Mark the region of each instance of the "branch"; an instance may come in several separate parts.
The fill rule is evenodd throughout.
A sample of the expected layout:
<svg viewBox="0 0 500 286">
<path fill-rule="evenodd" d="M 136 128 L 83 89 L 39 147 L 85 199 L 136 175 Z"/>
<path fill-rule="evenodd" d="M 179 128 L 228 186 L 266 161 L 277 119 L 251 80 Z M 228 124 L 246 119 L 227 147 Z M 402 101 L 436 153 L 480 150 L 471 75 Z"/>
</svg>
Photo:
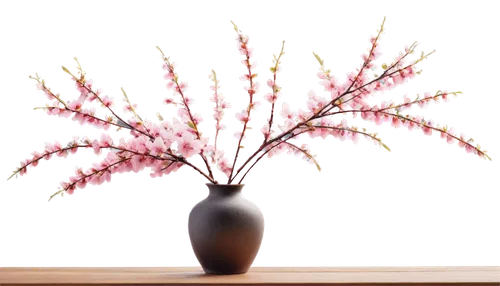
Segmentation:
<svg viewBox="0 0 500 286">
<path fill-rule="evenodd" d="M 377 110 L 346 110 L 330 113 L 324 116 L 328 116 L 336 114 L 347 113 L 363 112 L 370 113 L 379 113 L 384 114 L 388 116 L 395 117 L 403 122 L 408 121 L 413 123 L 421 127 L 423 127 L 443 133 L 444 132 L 448 136 L 460 142 L 465 146 L 466 145 L 475 150 L 476 150 L 478 156 L 487 158 L 491 161 L 492 160 L 486 153 L 486 151 L 482 151 L 479 146 L 474 146 L 469 142 L 462 139 L 452 134 L 448 133 L 446 128 L 441 129 L 429 125 L 424 122 L 415 120 L 409 117 L 411 115 L 406 115 L 404 116 L 399 114 L 395 114 L 385 111 L 396 107 L 388 107 L 383 109 Z"/>
<path fill-rule="evenodd" d="M 110 117 L 106 120 L 97 117 L 91 114 L 84 113 L 78 110 L 75 110 L 67 107 L 65 108 L 61 108 L 53 106 L 46 106 L 44 107 L 35 107 L 34 110 L 41 109 L 48 110 L 50 111 L 54 109 L 66 110 L 82 116 L 83 117 L 89 117 L 95 120 L 104 123 L 103 128 L 106 129 L 104 126 L 107 124 L 119 127 L 119 129 L 121 128 L 125 128 L 131 130 L 132 130 L 126 123 L 120 120 L 118 123 L 113 122 L 113 119 Z M 52 115 L 58 115 L 56 114 L 49 114 Z M 74 117 L 71 119 L 75 120 Z M 98 126 L 93 126 L 96 127 Z"/>
<path fill-rule="evenodd" d="M 37 165 L 39 160 L 46 157 L 50 157 L 53 154 L 61 152 L 66 152 L 72 149 L 77 148 L 85 147 L 86 149 L 89 145 L 73 145 L 75 146 L 70 146 L 56 150 L 40 154 L 41 156 L 35 159 L 30 161 L 26 164 L 20 167 L 15 171 L 13 173 L 7 180 L 10 180 L 13 176 L 18 174 L 22 170 L 26 168 L 30 165 L 34 164 L 34 166 Z"/>
<path fill-rule="evenodd" d="M 183 93 L 183 88 L 179 85 L 178 80 L 178 76 L 174 72 L 174 68 L 170 62 L 169 63 L 169 58 L 165 57 L 165 56 L 161 49 L 157 46 L 157 48 L 162 54 L 162 58 L 167 65 L 169 72 L 173 74 L 173 78 L 171 80 L 175 83 L 176 87 L 176 89 L 180 95 L 181 97 L 182 102 L 184 106 L 185 107 L 191 121 L 187 124 L 194 130 L 198 140 L 200 140 L 201 136 L 188 104 L 187 103 L 185 97 Z M 210 179 L 211 182 L 215 182 L 210 165 L 209 165 L 206 157 L 201 151 L 199 154 L 202 158 L 206 166 L 209 173 Z"/>
<path fill-rule="evenodd" d="M 49 202 L 55 196 L 69 189 L 74 189 L 76 184 L 81 181 L 84 180 L 89 177 L 97 174 L 101 172 L 109 171 L 108 169 L 118 164 L 123 163 L 130 160 L 133 157 L 128 157 L 130 158 L 125 158 L 122 160 L 116 162 L 106 167 L 95 171 L 87 175 L 83 176 L 74 182 L 70 184 L 69 184 L 64 188 L 55 193 L 49 198 Z"/>
<path fill-rule="evenodd" d="M 258 74 L 252 74 L 251 70 L 250 57 L 250 52 L 247 45 L 247 42 L 245 42 L 242 35 L 240 31 L 238 31 L 237 26 L 233 23 L 234 27 L 238 34 L 239 39 L 239 43 L 241 44 L 240 50 L 244 51 L 246 55 L 246 64 L 248 71 L 248 79 L 250 83 L 250 86 L 248 90 L 249 98 L 249 105 L 247 108 L 247 119 L 244 123 L 243 129 L 240 136 L 234 160 L 231 168 L 231 172 L 229 176 L 227 184 L 230 184 L 234 178 L 232 177 L 237 160 L 241 146 L 241 142 L 244 136 L 245 132 L 247 128 L 247 123 L 249 120 L 252 107 L 253 99 L 253 95 L 256 91 L 253 83 L 253 77 Z"/>
</svg>

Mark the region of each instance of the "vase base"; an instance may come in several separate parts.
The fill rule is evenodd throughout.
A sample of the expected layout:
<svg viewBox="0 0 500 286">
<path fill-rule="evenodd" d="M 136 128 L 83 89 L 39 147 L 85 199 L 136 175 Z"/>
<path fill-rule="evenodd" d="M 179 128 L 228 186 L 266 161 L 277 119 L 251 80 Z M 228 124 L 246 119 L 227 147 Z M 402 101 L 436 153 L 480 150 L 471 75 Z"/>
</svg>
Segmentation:
<svg viewBox="0 0 500 286">
<path fill-rule="evenodd" d="M 244 274 L 248 272 L 248 268 L 247 270 L 233 271 L 216 271 L 204 268 L 203 269 L 206 274 L 215 275 L 231 275 Z"/>
</svg>

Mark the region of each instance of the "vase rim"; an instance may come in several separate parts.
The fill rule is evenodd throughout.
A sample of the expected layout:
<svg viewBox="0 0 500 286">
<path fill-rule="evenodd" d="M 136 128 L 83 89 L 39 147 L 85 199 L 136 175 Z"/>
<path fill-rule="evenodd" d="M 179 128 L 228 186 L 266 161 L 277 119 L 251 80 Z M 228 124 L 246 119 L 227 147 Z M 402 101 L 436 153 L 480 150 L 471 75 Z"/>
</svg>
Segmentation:
<svg viewBox="0 0 500 286">
<path fill-rule="evenodd" d="M 245 184 L 220 184 L 206 183 L 207 186 L 245 186 Z"/>
</svg>

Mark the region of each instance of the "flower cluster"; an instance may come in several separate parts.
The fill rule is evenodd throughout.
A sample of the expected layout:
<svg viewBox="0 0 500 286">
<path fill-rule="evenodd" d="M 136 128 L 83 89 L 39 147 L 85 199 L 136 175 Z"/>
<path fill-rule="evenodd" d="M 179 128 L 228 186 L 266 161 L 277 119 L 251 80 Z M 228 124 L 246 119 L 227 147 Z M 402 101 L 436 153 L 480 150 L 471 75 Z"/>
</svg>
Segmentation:
<svg viewBox="0 0 500 286">
<path fill-rule="evenodd" d="M 103 94 L 102 90 L 93 88 L 93 80 L 86 80 L 86 75 L 76 58 L 78 74 L 74 75 L 64 66 L 64 71 L 70 75 L 78 92 L 76 100 L 64 101 L 59 94 L 55 94 L 38 75 L 29 78 L 36 80 L 36 86 L 50 101 L 46 106 L 34 108 L 44 110 L 50 115 L 56 115 L 106 130 L 113 126 L 129 130 L 131 137 L 126 141 L 123 137 L 116 143 L 108 133 L 103 133 L 99 139 L 79 138 L 75 137 L 63 147 L 59 142 L 47 143 L 42 152 L 33 152 L 31 157 L 23 161 L 10 177 L 27 174 L 27 168 L 37 166 L 41 159 L 49 160 L 53 155 L 64 157 L 75 153 L 81 148 L 93 150 L 96 155 L 100 155 L 103 149 L 107 152 L 105 158 L 88 169 L 77 168 L 67 182 L 61 182 L 61 188 L 49 200 L 57 194 L 72 194 L 76 188 L 84 188 L 88 183 L 97 185 L 110 181 L 113 173 L 136 172 L 149 168 L 151 177 L 162 177 L 186 165 L 202 175 L 213 184 L 218 184 L 210 166 L 214 165 L 228 177 L 227 184 L 231 184 L 240 174 L 239 185 L 253 167 L 265 156 L 272 157 L 285 152 L 298 156 L 321 169 L 308 145 L 293 143 L 303 134 L 308 134 L 311 138 L 332 136 L 342 141 L 349 140 L 356 144 L 361 136 L 390 151 L 389 147 L 374 133 L 370 133 L 366 129 L 348 125 L 347 120 L 333 121 L 332 116 L 339 114 L 351 114 L 376 125 L 389 124 L 396 128 L 419 129 L 426 135 L 437 133 L 448 143 L 458 142 L 458 146 L 482 158 L 490 158 L 472 138 L 468 139 L 464 134 L 457 135 L 454 129 L 417 115 L 401 114 L 413 107 L 427 108 L 431 102 L 449 101 L 450 95 L 457 96 L 462 92 L 437 91 L 433 96 L 429 91 L 412 99 L 404 94 L 401 104 L 387 101 L 371 106 L 366 99 L 402 84 L 420 74 L 415 66 L 430 55 L 423 53 L 417 59 L 409 61 L 408 56 L 414 53 L 417 43 L 408 46 L 389 64 L 381 64 L 382 74 L 370 76 L 369 72 L 378 68 L 375 62 L 381 55 L 379 44 L 381 34 L 384 30 L 385 18 L 376 36 L 370 38 L 370 47 L 367 54 L 362 54 L 362 64 L 342 82 L 332 75 L 318 54 L 313 53 L 320 66 L 318 76 L 320 84 L 329 95 L 325 97 L 309 91 L 305 109 L 293 110 L 286 102 L 282 102 L 279 114 L 284 122 L 277 125 L 279 133 L 273 129 L 275 109 L 278 99 L 282 97 L 281 88 L 277 81 L 277 75 L 281 70 L 281 59 L 284 54 L 284 40 L 279 55 L 275 55 L 271 68 L 272 78 L 267 80 L 267 86 L 272 90 L 262 97 L 271 105 L 267 122 L 260 130 L 264 137 L 260 146 L 236 170 L 238 156 L 252 117 L 251 112 L 261 104 L 254 99 L 260 88 L 255 71 L 256 63 L 251 61 L 253 49 L 249 47 L 249 37 L 242 34 L 235 24 L 237 48 L 244 57 L 242 63 L 245 67 L 245 73 L 239 78 L 249 84 L 244 87 L 248 94 L 249 104 L 234 116 L 244 127 L 233 135 L 239 140 L 232 164 L 217 147 L 218 132 L 227 128 L 222 122 L 224 110 L 231 107 L 220 92 L 219 82 L 214 71 L 209 77 L 214 82 L 210 89 L 214 92 L 210 100 L 214 102 L 215 138 L 213 145 L 209 144 L 209 137 L 203 137 L 198 127 L 203 120 L 201 115 L 192 111 L 193 99 L 187 95 L 188 84 L 180 81 L 175 69 L 177 64 L 171 62 L 160 49 L 167 89 L 173 90 L 173 97 L 165 98 L 162 102 L 177 107 L 177 116 L 166 122 L 158 112 L 159 123 L 144 120 L 137 114 L 137 105 L 131 103 L 123 87 L 124 102 L 123 111 L 133 115 L 127 119 L 120 117 L 114 110 L 115 105 L 114 98 Z M 97 116 L 95 106 L 88 107 L 93 101 L 109 113 L 103 117 Z M 197 155 L 203 160 L 206 170 L 193 164 L 190 160 Z"/>
</svg>

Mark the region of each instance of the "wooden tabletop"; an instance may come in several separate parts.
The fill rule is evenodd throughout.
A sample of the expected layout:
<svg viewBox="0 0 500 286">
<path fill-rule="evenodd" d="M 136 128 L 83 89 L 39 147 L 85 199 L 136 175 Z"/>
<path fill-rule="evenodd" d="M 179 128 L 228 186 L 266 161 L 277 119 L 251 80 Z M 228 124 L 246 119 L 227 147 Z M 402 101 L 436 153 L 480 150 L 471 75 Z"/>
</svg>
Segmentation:
<svg viewBox="0 0 500 286">
<path fill-rule="evenodd" d="M 253 267 L 247 274 L 231 275 L 207 275 L 198 267 L 172 267 L 110 268 L 23 268 L 8 267 L 0 269 L 0 286 L 25 284 L 48 285 L 62 284 L 81 285 L 117 285 L 122 284 L 147 285 L 156 284 L 173 285 L 177 284 L 188 285 L 212 284 L 253 285 L 331 285 L 348 284 L 379 285 L 389 284 L 434 285 L 444 284 L 449 285 L 500 285 L 500 267 L 325 267 Z"/>
</svg>

